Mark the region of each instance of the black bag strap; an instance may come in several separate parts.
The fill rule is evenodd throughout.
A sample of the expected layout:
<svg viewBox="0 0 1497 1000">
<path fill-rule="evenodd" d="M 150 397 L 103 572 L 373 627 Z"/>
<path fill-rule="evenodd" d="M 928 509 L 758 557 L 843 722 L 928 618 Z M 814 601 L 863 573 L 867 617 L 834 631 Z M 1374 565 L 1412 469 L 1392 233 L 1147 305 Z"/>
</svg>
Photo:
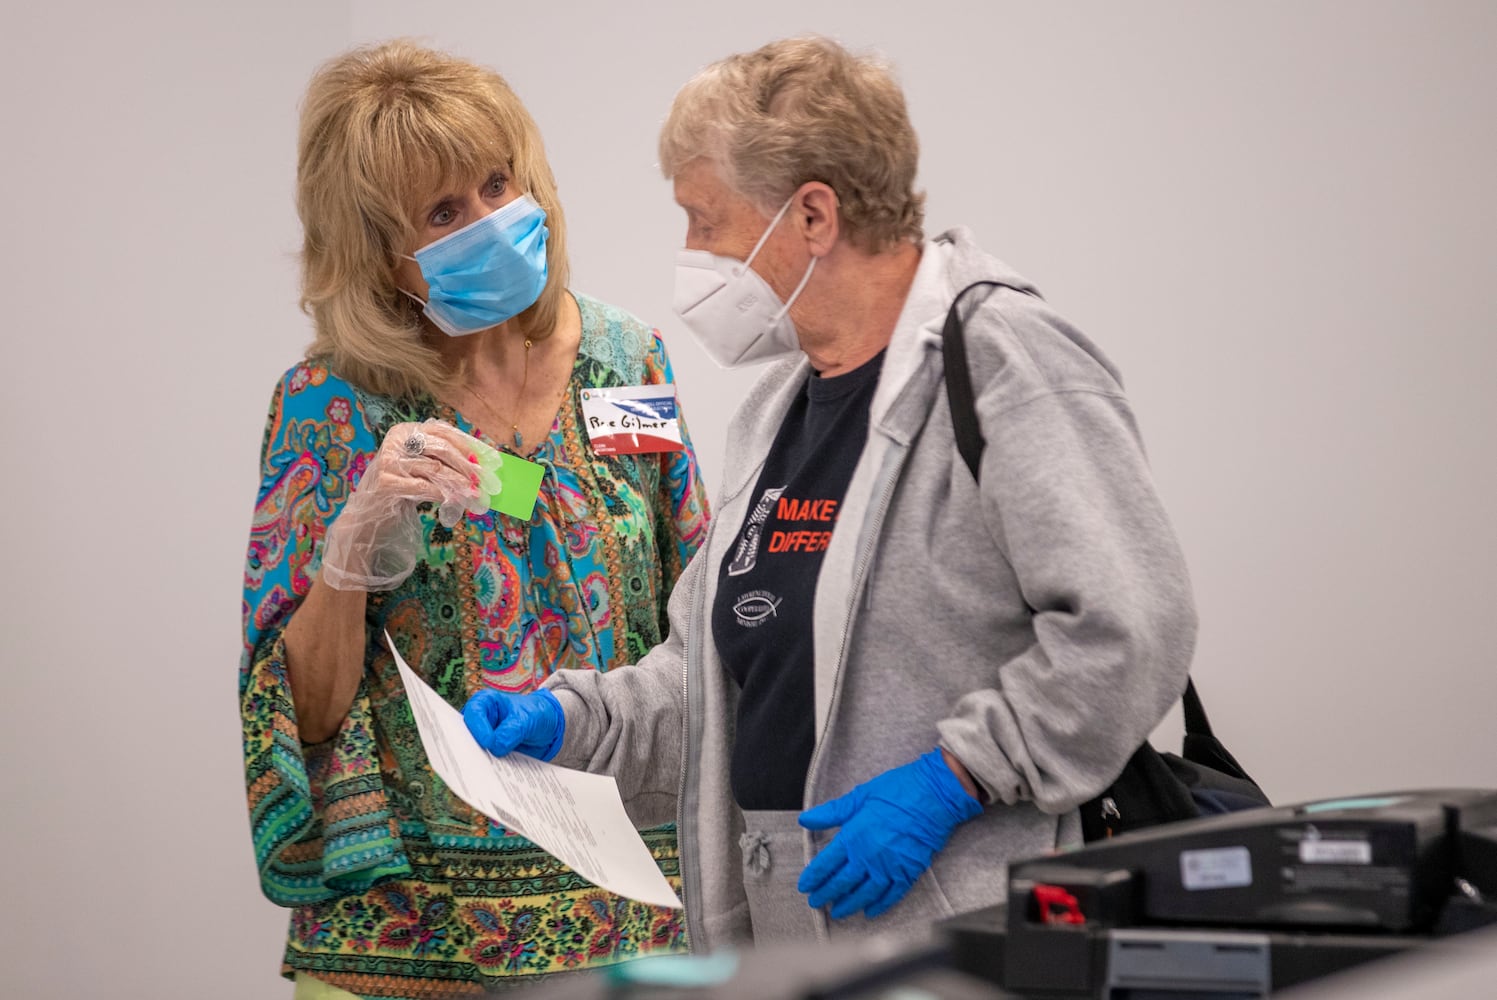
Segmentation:
<svg viewBox="0 0 1497 1000">
<path fill-rule="evenodd" d="M 966 294 L 979 287 L 1017 287 L 998 280 L 982 280 L 968 285 L 957 293 L 949 310 L 943 327 L 942 344 L 946 386 L 957 448 L 975 481 L 980 482 L 980 463 L 985 444 L 980 431 L 975 410 L 975 400 L 966 353 L 963 323 L 959 313 L 959 305 Z"/>
<path fill-rule="evenodd" d="M 1195 688 L 1192 680 L 1188 679 L 1187 684 L 1182 700 L 1185 734 L 1214 738 L 1212 730 L 1202 702 Z"/>
<path fill-rule="evenodd" d="M 944 374 L 956 445 L 958 450 L 975 481 L 980 482 L 980 465 L 985 442 L 981 434 L 975 409 L 975 399 L 965 345 L 964 324 L 959 312 L 959 305 L 966 294 L 979 287 L 1006 287 L 1031 294 L 1027 289 L 997 279 L 987 279 L 971 283 L 956 294 L 943 325 L 942 343 Z M 1203 704 L 1192 681 L 1188 679 L 1182 702 L 1186 734 L 1214 738 Z"/>
</svg>

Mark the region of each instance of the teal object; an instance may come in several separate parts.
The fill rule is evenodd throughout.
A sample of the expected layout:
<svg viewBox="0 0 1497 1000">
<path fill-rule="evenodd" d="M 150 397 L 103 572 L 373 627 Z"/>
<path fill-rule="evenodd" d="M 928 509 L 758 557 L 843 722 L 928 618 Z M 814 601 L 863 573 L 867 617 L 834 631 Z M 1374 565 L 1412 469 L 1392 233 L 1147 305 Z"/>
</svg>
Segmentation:
<svg viewBox="0 0 1497 1000">
<path fill-rule="evenodd" d="M 737 971 L 738 955 L 729 950 L 708 955 L 668 955 L 642 958 L 607 967 L 605 977 L 609 982 L 616 983 L 676 987 L 700 987 L 718 985 L 729 981 Z"/>
<path fill-rule="evenodd" d="M 1308 804 L 1301 808 L 1303 812 L 1309 814 L 1331 811 L 1353 809 L 1375 809 L 1390 806 L 1406 800 L 1400 795 L 1390 797 L 1370 797 L 1329 800 Z"/>
</svg>

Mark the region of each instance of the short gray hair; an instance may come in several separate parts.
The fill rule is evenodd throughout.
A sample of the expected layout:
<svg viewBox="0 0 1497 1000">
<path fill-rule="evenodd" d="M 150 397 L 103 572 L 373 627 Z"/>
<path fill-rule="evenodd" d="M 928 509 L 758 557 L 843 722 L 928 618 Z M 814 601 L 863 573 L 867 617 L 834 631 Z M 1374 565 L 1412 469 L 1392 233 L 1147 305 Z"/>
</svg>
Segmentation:
<svg viewBox="0 0 1497 1000">
<path fill-rule="evenodd" d="M 772 42 L 751 53 L 733 55 L 709 66 L 680 89 L 660 133 L 659 154 L 662 173 L 670 179 L 689 161 L 702 156 L 715 164 L 726 183 L 770 215 L 803 183 L 817 181 L 829 185 L 837 194 L 842 222 L 854 244 L 874 253 L 902 241 L 922 240 L 924 193 L 914 190 L 919 142 L 911 125 L 902 91 L 888 66 L 876 57 L 855 55 L 835 41 L 820 37 L 799 37 Z"/>
</svg>

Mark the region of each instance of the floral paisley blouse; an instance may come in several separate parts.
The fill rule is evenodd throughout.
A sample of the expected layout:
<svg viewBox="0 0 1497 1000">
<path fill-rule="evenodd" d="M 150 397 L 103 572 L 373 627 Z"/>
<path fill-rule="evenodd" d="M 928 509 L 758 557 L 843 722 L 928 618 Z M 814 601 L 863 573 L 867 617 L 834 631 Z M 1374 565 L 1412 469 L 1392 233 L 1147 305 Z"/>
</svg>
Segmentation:
<svg viewBox="0 0 1497 1000">
<path fill-rule="evenodd" d="M 707 503 L 689 438 L 680 452 L 604 457 L 593 454 L 582 426 L 579 389 L 673 382 L 672 370 L 658 333 L 622 311 L 578 295 L 584 331 L 567 395 L 549 436 L 530 457 L 546 471 L 530 522 L 495 513 L 466 517 L 449 531 L 426 513 L 424 559 L 398 589 L 368 596 L 365 672 L 353 706 L 335 737 L 314 747 L 301 744 L 286 675 L 283 629 L 320 568 L 320 542 L 392 425 L 436 416 L 489 441 L 460 413 L 433 400 L 394 400 L 363 393 L 314 360 L 291 369 L 273 392 L 245 575 L 240 693 L 246 777 L 254 847 L 263 891 L 274 902 L 293 909 L 282 974 L 306 973 L 362 996 L 407 998 L 476 994 L 560 970 L 607 964 L 686 946 L 679 912 L 632 902 L 596 887 L 527 840 L 493 824 L 454 796 L 429 766 L 383 632 L 388 630 L 412 668 L 456 708 L 483 686 L 524 693 L 561 668 L 606 670 L 634 662 L 666 636 L 666 598 L 706 531 Z M 668 878 L 679 887 L 674 828 L 641 832 Z"/>
</svg>

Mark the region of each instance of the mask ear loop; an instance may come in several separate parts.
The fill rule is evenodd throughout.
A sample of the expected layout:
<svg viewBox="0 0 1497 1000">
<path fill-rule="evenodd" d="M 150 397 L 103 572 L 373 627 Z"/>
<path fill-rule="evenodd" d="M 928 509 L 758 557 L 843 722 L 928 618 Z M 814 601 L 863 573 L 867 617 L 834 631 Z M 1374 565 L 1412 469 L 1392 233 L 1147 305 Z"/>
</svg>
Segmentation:
<svg viewBox="0 0 1497 1000">
<path fill-rule="evenodd" d="M 769 237 L 788 210 L 794 199 L 794 194 L 781 207 L 746 259 L 742 262 L 742 267 L 747 268 L 760 251 L 767 241 Z"/>
<path fill-rule="evenodd" d="M 760 251 L 793 202 L 796 195 L 792 194 L 778 211 L 750 253 L 741 266 L 747 268 Z M 808 282 L 818 259 L 813 255 L 804 275 L 789 298 L 771 322 L 777 322 L 785 316 Z"/>
<path fill-rule="evenodd" d="M 772 322 L 777 322 L 786 315 L 808 282 L 819 258 L 812 256 L 809 264 L 800 282 L 782 308 L 776 315 Z"/>
<path fill-rule="evenodd" d="M 428 302 L 422 299 L 416 295 L 397 284 L 395 290 L 408 298 L 424 310 Z M 405 253 L 395 252 L 394 256 L 399 259 L 408 260 L 420 266 L 420 262 L 413 255 Z"/>
</svg>

